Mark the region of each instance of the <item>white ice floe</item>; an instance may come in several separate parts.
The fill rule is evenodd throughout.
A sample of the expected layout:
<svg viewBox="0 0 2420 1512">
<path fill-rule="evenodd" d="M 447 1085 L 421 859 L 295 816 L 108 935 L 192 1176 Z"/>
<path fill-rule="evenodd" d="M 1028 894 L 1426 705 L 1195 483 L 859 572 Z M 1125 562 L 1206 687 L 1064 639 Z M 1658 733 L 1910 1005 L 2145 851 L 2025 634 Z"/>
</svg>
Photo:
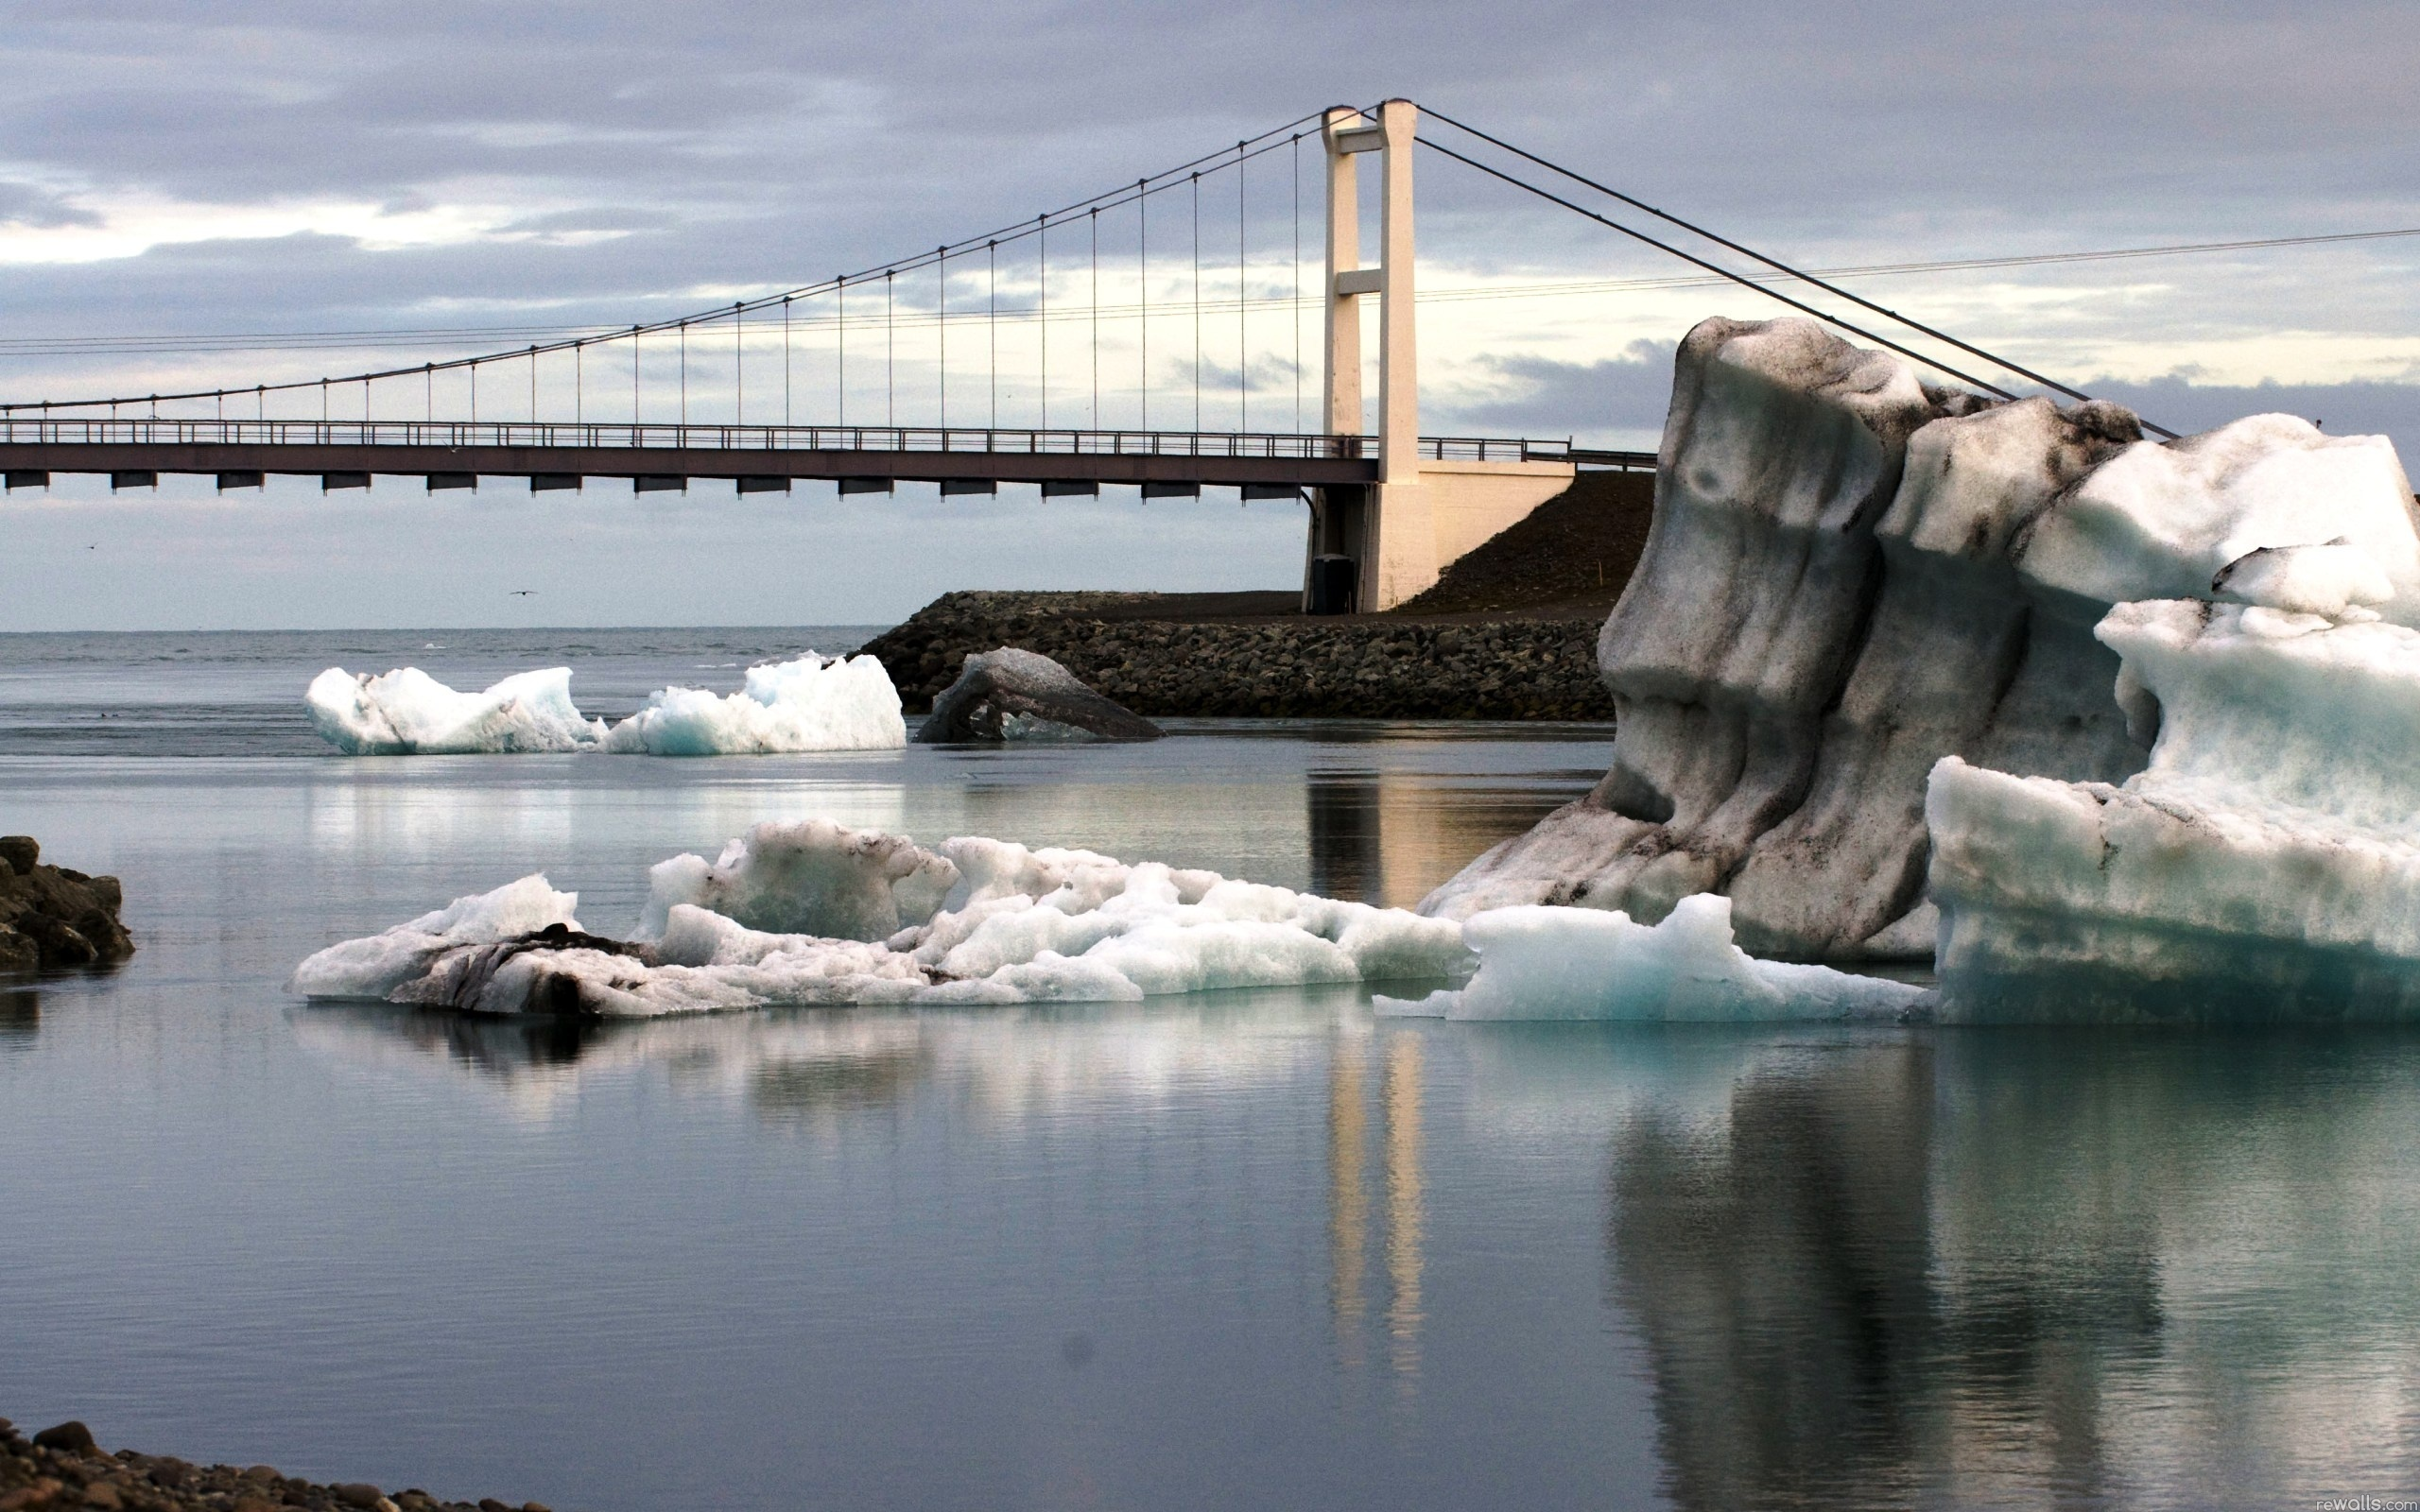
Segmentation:
<svg viewBox="0 0 2420 1512">
<path fill-rule="evenodd" d="M 903 838 L 820 822 L 759 825 L 712 865 L 690 856 L 657 867 L 647 921 L 653 942 L 633 947 L 579 935 L 568 905 L 531 912 L 533 929 L 561 925 L 554 938 L 501 938 L 490 928 L 457 939 L 431 926 L 439 919 L 499 918 L 544 885 L 528 878 L 378 936 L 331 947 L 302 963 L 294 988 L 309 996 L 372 998 L 493 1012 L 544 1010 L 639 1016 L 784 1005 L 892 1003 L 992 1005 L 1125 1000 L 1216 988 L 1447 978 L 1469 970 L 1459 924 L 1155 864 L 1127 865 L 1098 853 L 959 837 L 928 851 Z M 763 923 L 788 922 L 833 934 L 757 929 L 718 910 L 727 907 Z M 886 939 L 837 937 L 839 931 L 872 934 L 890 918 L 900 924 Z"/>
<path fill-rule="evenodd" d="M 569 668 L 556 667 L 513 675 L 476 694 L 456 691 L 416 668 L 406 667 L 379 676 L 356 675 L 333 667 L 316 677 L 305 695 L 316 731 L 340 750 L 353 755 L 556 752 L 596 747 L 607 735 L 603 722 L 585 719 L 571 700 Z"/>
<path fill-rule="evenodd" d="M 2166 601 L 2119 605 L 2098 632 L 2124 660 L 2120 694 L 2159 730 L 2149 766 L 2120 786 L 2025 778 L 1945 759 L 1932 774 L 1927 811 L 1933 842 L 1929 886 L 1945 916 L 1939 957 L 1945 1018 L 2013 1020 L 2407 1018 L 2420 1012 L 2420 631 L 2370 619 L 2338 620 L 2270 607 Z"/>
<path fill-rule="evenodd" d="M 1660 923 L 1649 927 L 1617 911 L 1539 905 L 1513 907 L 1474 915 L 1464 925 L 1464 943 L 1478 954 L 1478 971 L 1463 988 L 1440 990 L 1421 1001 L 1378 998 L 1381 1014 L 1465 1020 L 1595 1020 L 1668 1022 L 1894 1019 L 1926 996 L 1917 987 L 1820 967 L 1758 960 L 1737 948 L 1731 923 L 1731 900 L 1715 893 L 1683 898 Z"/>
<path fill-rule="evenodd" d="M 305 697 L 317 731 L 338 749 L 353 755 L 503 753 L 587 751 L 679 756 L 900 748 L 907 739 L 899 697 L 879 660 L 867 656 L 826 660 L 810 651 L 794 661 L 748 668 L 742 691 L 727 696 L 676 686 L 656 692 L 637 713 L 612 727 L 582 715 L 571 698 L 567 667 L 516 674 L 479 693 L 459 692 L 409 666 L 376 677 L 330 668 L 311 683 Z"/>
<path fill-rule="evenodd" d="M 748 668 L 742 691 L 727 696 L 678 686 L 654 693 L 637 713 L 614 726 L 605 742 L 607 751 L 673 756 L 902 748 L 907 739 L 900 697 L 880 661 L 869 655 L 825 661 L 811 652 L 793 662 Z"/>
</svg>

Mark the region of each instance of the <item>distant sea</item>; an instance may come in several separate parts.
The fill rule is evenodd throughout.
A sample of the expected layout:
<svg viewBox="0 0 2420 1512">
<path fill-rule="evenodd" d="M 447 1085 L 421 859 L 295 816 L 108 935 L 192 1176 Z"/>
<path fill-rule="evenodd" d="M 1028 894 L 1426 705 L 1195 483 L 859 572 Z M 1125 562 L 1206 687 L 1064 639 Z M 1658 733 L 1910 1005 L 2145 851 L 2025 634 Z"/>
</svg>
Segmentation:
<svg viewBox="0 0 2420 1512">
<path fill-rule="evenodd" d="M 302 691 L 312 677 L 332 666 L 374 674 L 412 665 L 458 689 L 477 690 L 513 673 L 561 664 L 574 668 L 573 697 L 590 717 L 620 718 L 634 711 L 649 693 L 672 684 L 735 692 L 747 666 L 813 651 L 828 656 L 853 651 L 890 627 L 884 625 L 745 628 L 558 628 L 284 631 L 0 633 L 0 754 L 154 756 L 316 756 L 329 753 L 303 713 Z"/>
</svg>

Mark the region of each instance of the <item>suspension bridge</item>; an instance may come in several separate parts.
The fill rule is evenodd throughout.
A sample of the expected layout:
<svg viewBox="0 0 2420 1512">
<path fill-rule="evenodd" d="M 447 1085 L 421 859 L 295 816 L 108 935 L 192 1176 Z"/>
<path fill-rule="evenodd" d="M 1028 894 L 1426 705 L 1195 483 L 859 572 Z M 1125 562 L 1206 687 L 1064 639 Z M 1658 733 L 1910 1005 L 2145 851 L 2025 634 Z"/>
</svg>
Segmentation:
<svg viewBox="0 0 2420 1512">
<path fill-rule="evenodd" d="M 99 398 L 0 402 L 0 465 L 8 488 L 47 487 L 55 473 L 108 474 L 114 489 L 155 487 L 162 473 L 213 476 L 221 490 L 260 487 L 269 474 L 317 476 L 325 490 L 367 489 L 377 474 L 420 479 L 431 492 L 508 478 L 545 492 L 613 479 L 643 493 L 722 479 L 743 493 L 788 491 L 801 480 L 831 482 L 840 494 L 887 494 L 902 483 L 935 483 L 943 496 L 993 494 L 1003 484 L 1038 485 L 1045 498 L 1136 486 L 1145 499 L 1193 496 L 1208 486 L 1308 504 L 1305 610 L 1386 610 L 1432 585 L 1443 567 L 1568 487 L 1580 467 L 1652 469 L 1653 454 L 1582 449 L 1567 439 L 1420 435 L 1413 180 L 1415 147 L 1536 197 L 1994 395 L 2013 392 L 1966 369 L 1976 364 L 2077 399 L 2078 391 L 1434 112 L 1447 140 L 1424 135 L 1419 107 L 1397 100 L 1331 109 L 1022 222 L 850 274 L 669 318 L 579 331 L 510 349 L 328 377 Z M 1359 158 L 1378 157 L 1376 258 L 1365 262 Z M 1363 300 L 1377 302 L 1375 404 L 1364 395 Z M 1305 252 L 1306 158 L 1320 245 Z M 1664 223 L 1659 236 L 1617 217 L 1627 212 Z M 1665 236 L 1711 244 L 1703 255 Z"/>
</svg>

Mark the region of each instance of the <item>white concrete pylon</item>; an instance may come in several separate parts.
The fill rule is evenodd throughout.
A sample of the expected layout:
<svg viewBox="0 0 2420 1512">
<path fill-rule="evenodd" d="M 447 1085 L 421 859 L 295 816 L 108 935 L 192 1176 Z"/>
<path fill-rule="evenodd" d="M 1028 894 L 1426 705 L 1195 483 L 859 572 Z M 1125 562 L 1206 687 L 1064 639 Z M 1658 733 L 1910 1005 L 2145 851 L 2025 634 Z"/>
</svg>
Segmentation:
<svg viewBox="0 0 2420 1512">
<path fill-rule="evenodd" d="M 1374 295 L 1380 300 L 1377 481 L 1372 488 L 1323 490 L 1311 523 L 1305 572 L 1305 610 L 1311 606 L 1311 564 L 1320 555 L 1345 555 L 1357 562 L 1355 608 L 1365 613 L 1392 609 L 1435 584 L 1443 567 L 1570 485 L 1570 464 L 1458 458 L 1425 463 L 1420 454 L 1413 180 L 1417 108 L 1409 100 L 1390 99 L 1371 113 L 1349 106 L 1331 109 L 1322 117 L 1327 166 L 1324 391 L 1326 434 L 1357 438 L 1364 434 L 1359 300 Z M 1357 155 L 1371 150 L 1383 153 L 1379 259 L 1375 267 L 1360 266 Z"/>
<path fill-rule="evenodd" d="M 1417 484 L 1420 473 L 1415 303 L 1412 164 L 1417 109 L 1409 100 L 1391 99 L 1379 107 L 1379 123 L 1384 142 L 1380 277 L 1380 408 L 1381 482 L 1390 485 Z"/>
<path fill-rule="evenodd" d="M 1360 435 L 1363 426 L 1358 280 L 1353 281 L 1354 292 L 1345 292 L 1345 275 L 1360 272 L 1357 177 L 1354 150 L 1340 146 L 1340 135 L 1361 129 L 1361 112 L 1349 107 L 1335 107 L 1325 112 L 1322 136 L 1326 148 L 1326 225 L 1324 266 L 1323 428 L 1328 435 Z"/>
</svg>

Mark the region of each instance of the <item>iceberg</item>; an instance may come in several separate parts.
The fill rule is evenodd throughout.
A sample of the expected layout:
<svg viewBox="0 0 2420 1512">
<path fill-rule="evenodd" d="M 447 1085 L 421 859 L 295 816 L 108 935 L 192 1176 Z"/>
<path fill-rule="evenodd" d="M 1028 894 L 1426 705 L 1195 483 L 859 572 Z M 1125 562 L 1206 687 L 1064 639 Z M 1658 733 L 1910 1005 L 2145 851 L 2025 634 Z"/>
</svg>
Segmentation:
<svg viewBox="0 0 2420 1512">
<path fill-rule="evenodd" d="M 727 696 L 677 686 L 652 694 L 638 713 L 614 726 L 602 746 L 609 752 L 674 756 L 895 749 L 907 744 L 901 700 L 882 662 L 870 655 L 825 661 L 811 652 L 792 662 L 748 668 L 742 691 Z"/>
<path fill-rule="evenodd" d="M 2260 415 L 2170 442 L 2146 440 L 2134 415 L 2110 404 L 1996 403 L 1928 387 L 1899 359 L 1856 348 L 1803 320 L 1716 321 L 1693 329 L 1679 352 L 1646 553 L 1599 640 L 1599 667 L 1619 712 L 1613 764 L 1596 790 L 1481 856 L 1419 904 L 1422 913 L 1476 921 L 1509 906 L 1573 903 L 1654 925 L 1694 894 L 1727 895 L 1738 947 L 1756 955 L 1807 962 L 1935 957 L 1945 1020 L 2406 1016 L 2405 870 L 2420 793 L 2410 716 L 2420 661 L 2420 536 L 2409 477 L 2384 438 L 2329 436 L 2295 416 Z"/>
<path fill-rule="evenodd" d="M 571 1012 L 632 1017 L 782 1005 L 856 1004 L 1008 1005 L 1043 1002 L 1111 1002 L 1220 988 L 1452 978 L 1471 966 L 1460 924 L 1153 863 L 1129 865 L 1100 854 L 966 836 L 927 850 L 904 837 L 813 821 L 758 824 L 713 863 L 681 856 L 656 867 L 641 940 L 624 943 L 587 934 L 572 916 L 573 898 L 530 876 L 370 937 L 330 946 L 298 967 L 291 988 L 306 997 L 438 1005 L 476 1012 Z M 885 937 L 869 936 L 894 919 L 900 926 Z"/>
<path fill-rule="evenodd" d="M 901 748 L 907 737 L 899 696 L 878 660 L 868 656 L 824 659 L 810 651 L 794 661 L 748 668 L 742 691 L 727 696 L 674 686 L 651 694 L 640 712 L 614 726 L 582 716 L 569 694 L 570 668 L 558 667 L 513 675 L 478 693 L 459 692 L 409 666 L 374 677 L 330 667 L 310 683 L 305 699 L 316 730 L 336 748 L 352 755 L 515 753 L 588 751 L 678 756 Z"/>
<path fill-rule="evenodd" d="M 1930 889 L 1941 910 L 1938 965 L 1945 1020 L 1977 1022 L 2304 1022 L 2420 1018 L 2420 633 L 2349 606 L 2343 619 L 2270 606 L 2168 600 L 2119 605 L 2100 624 L 2099 636 L 2124 659 L 2118 694 L 2158 730 L 2149 765 L 2120 785 L 2060 782 L 1943 760 L 1929 780 Z"/>
<path fill-rule="evenodd" d="M 458 692 L 411 666 L 378 676 L 350 674 L 340 667 L 320 673 L 306 690 L 306 702 L 316 731 L 341 751 L 354 755 L 561 752 L 596 747 L 606 736 L 604 722 L 585 719 L 570 698 L 570 669 L 559 667 L 516 674 L 479 693 Z"/>
<path fill-rule="evenodd" d="M 1925 385 L 1906 361 L 1852 346 L 1806 320 L 1710 320 L 1691 331 L 1678 355 L 1648 541 L 1636 571 L 1599 638 L 1599 667 L 1618 709 L 1613 764 L 1596 790 L 1478 858 L 1420 903 L 1421 912 L 1460 919 L 1515 904 L 1578 904 L 1653 924 L 1692 893 L 1727 894 L 1741 946 L 1756 954 L 1803 960 L 1927 957 L 1934 930 L 1925 887 L 1925 780 L 1941 755 L 1956 752 L 2071 780 L 2122 781 L 2146 755 L 2109 696 L 2118 659 L 2089 633 L 2107 605 L 2027 579 L 2019 566 L 2034 527 L 2083 478 L 2141 437 L 2135 417 L 2113 404 L 1996 404 Z"/>
<path fill-rule="evenodd" d="M 1515 906 L 1476 915 L 1464 924 L 1464 943 L 1478 954 L 1478 971 L 1461 989 L 1443 988 L 1421 1000 L 1376 999 L 1381 1015 L 1464 1020 L 1600 1020 L 1642 1022 L 1897 1021 L 1918 1013 L 1931 994 L 1915 986 L 1809 965 L 1757 960 L 1734 942 L 1731 899 L 1711 893 L 1684 897 L 1657 925 L 1637 924 L 1622 912 L 1539 905 Z"/>
</svg>

